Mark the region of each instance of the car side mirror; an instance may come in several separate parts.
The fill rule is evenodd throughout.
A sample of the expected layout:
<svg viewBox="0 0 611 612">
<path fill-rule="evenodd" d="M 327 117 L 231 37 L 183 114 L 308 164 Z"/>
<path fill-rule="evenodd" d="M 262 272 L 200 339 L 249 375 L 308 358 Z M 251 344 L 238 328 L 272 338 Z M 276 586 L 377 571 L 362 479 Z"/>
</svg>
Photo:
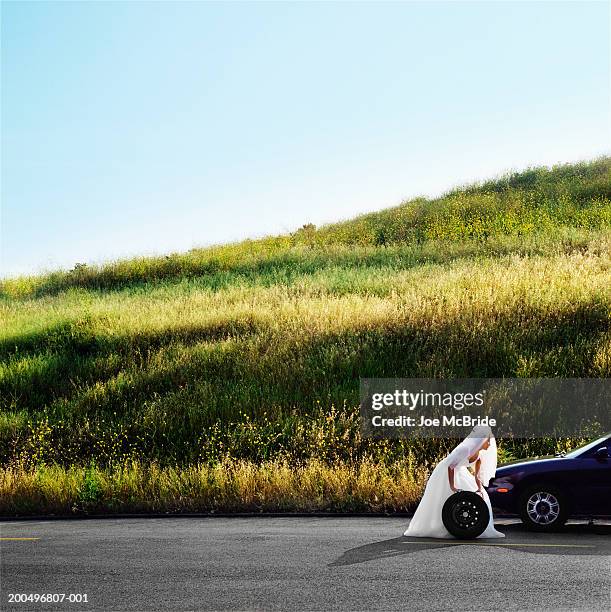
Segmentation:
<svg viewBox="0 0 611 612">
<path fill-rule="evenodd" d="M 595 451 L 594 456 L 597 460 L 607 459 L 609 456 L 607 447 L 600 447 Z"/>
</svg>

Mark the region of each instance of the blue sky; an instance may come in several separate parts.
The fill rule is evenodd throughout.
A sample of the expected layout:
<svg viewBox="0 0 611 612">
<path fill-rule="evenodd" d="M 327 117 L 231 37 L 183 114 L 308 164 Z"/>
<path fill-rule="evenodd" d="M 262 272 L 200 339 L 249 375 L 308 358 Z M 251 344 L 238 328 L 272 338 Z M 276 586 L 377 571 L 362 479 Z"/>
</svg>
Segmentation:
<svg viewBox="0 0 611 612">
<path fill-rule="evenodd" d="M 606 2 L 205 3 L 117 2 L 2 2 L 2 144 L 1 275 L 10 276 L 140 254 L 166 253 L 209 244 L 293 230 L 307 221 L 319 224 L 390 206 L 418 194 L 436 195 L 453 186 L 513 169 L 594 157 L 609 152 L 611 129 L 610 98 L 610 5 Z"/>
</svg>

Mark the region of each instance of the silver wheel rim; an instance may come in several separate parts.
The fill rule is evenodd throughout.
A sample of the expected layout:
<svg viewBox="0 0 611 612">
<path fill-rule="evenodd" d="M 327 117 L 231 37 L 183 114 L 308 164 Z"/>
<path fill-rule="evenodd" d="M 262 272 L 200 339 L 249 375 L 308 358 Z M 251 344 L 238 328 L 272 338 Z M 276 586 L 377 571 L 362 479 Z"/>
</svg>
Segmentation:
<svg viewBox="0 0 611 612">
<path fill-rule="evenodd" d="M 530 519 L 535 523 L 541 525 L 548 525 L 552 523 L 558 518 L 560 511 L 560 505 L 558 499 L 550 493 L 546 492 L 536 492 L 530 496 L 527 502 L 527 513 Z"/>
</svg>

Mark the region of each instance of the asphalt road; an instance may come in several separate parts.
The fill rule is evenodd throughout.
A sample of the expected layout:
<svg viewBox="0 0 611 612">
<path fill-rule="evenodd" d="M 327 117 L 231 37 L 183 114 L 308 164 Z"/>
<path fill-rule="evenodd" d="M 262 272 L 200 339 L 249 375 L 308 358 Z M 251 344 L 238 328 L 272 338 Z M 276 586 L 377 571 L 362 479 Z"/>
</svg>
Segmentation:
<svg viewBox="0 0 611 612">
<path fill-rule="evenodd" d="M 550 535 L 530 534 L 515 524 L 498 527 L 507 534 L 507 539 L 471 542 L 435 541 L 401 537 L 408 520 L 393 518 L 184 518 L 0 522 L 0 610 L 466 610 L 608 610 L 611 605 L 611 526 L 571 525 L 564 533 Z M 87 594 L 87 603 L 8 603 L 11 593 L 44 593 Z"/>
</svg>

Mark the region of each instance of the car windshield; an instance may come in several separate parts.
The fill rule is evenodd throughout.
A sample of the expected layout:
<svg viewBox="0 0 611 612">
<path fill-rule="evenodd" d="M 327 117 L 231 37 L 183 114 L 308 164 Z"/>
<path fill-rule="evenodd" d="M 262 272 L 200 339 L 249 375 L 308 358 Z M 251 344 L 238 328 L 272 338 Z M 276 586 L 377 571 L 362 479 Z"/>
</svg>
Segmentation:
<svg viewBox="0 0 611 612">
<path fill-rule="evenodd" d="M 607 435 L 586 444 L 566 454 L 565 457 L 570 458 L 574 458 L 594 447 L 603 443 L 608 439 L 608 435 Z"/>
</svg>

